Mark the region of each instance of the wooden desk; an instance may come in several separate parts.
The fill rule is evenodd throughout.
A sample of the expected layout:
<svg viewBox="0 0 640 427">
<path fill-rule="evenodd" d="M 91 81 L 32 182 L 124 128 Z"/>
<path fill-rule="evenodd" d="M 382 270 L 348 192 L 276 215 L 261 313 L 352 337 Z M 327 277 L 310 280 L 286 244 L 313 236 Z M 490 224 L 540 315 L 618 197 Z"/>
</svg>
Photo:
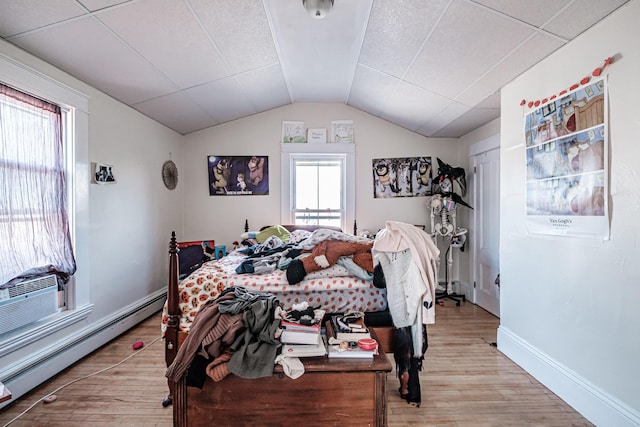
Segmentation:
<svg viewBox="0 0 640 427">
<path fill-rule="evenodd" d="M 272 376 L 258 379 L 244 379 L 231 374 L 217 384 L 208 378 L 202 390 L 187 386 L 184 378 L 176 384 L 174 400 L 174 426 L 246 425 L 363 426 L 387 426 L 387 373 L 393 369 L 384 351 L 380 349 L 380 354 L 371 359 L 330 359 L 325 357 L 301 359 L 306 372 L 299 378 L 294 380 L 285 375 L 281 367 L 277 365 Z"/>
<path fill-rule="evenodd" d="M 10 400 L 12 398 L 12 394 L 11 393 L 1 381 L 0 384 L 0 403 Z"/>
</svg>

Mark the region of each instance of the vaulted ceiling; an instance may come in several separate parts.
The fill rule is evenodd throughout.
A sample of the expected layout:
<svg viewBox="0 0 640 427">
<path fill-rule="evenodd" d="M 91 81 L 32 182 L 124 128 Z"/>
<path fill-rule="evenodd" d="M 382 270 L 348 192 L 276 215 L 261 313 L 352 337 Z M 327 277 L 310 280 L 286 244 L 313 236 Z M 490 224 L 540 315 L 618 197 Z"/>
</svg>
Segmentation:
<svg viewBox="0 0 640 427">
<path fill-rule="evenodd" d="M 620 0 L 336 0 L 333 10 L 323 19 L 313 19 L 298 0 L 0 0 L 0 36 L 178 132 L 184 134 L 289 104 L 304 102 L 344 103 L 428 137 L 459 137 L 499 116 L 501 87 L 627 2 Z"/>
</svg>

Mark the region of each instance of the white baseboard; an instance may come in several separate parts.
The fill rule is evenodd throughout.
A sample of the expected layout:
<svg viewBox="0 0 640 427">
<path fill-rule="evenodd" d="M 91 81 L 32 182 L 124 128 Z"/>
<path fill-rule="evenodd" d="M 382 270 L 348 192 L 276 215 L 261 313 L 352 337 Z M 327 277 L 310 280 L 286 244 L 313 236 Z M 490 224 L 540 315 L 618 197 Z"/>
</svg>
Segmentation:
<svg viewBox="0 0 640 427">
<path fill-rule="evenodd" d="M 135 302 L 109 317 L 91 325 L 54 344 L 49 346 L 26 360 L 21 361 L 10 369 L 3 372 L 3 383 L 12 393 L 13 399 L 0 405 L 0 409 L 31 390 L 98 348 L 112 340 L 155 313 L 162 309 L 166 295 L 166 290 L 159 290 L 145 298 Z M 160 324 L 157 331 L 160 336 Z"/>
<path fill-rule="evenodd" d="M 591 422 L 600 427 L 613 426 L 611 427 L 640 426 L 640 412 L 632 408 L 560 363 L 535 348 L 505 327 L 501 326 L 498 329 L 498 349 L 530 374 Z"/>
</svg>

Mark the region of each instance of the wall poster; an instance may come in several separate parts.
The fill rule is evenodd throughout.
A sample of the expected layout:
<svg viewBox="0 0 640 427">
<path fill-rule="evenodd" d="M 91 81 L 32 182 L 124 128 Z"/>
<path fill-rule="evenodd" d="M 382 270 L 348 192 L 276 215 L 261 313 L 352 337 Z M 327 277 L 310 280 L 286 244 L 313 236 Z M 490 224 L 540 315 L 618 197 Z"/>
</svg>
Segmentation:
<svg viewBox="0 0 640 427">
<path fill-rule="evenodd" d="M 432 193 L 432 162 L 431 157 L 408 157 L 404 158 L 394 158 L 372 159 L 373 185 L 373 190 L 374 198 L 408 197 L 421 196 L 430 196 Z"/>
<path fill-rule="evenodd" d="M 555 235 L 588 237 L 609 239 L 608 200 L 608 137 L 606 117 L 606 90 L 605 79 L 600 79 L 559 97 L 530 112 L 525 118 L 526 184 L 526 217 L 528 230 L 533 233 Z"/>
<path fill-rule="evenodd" d="M 208 175 L 210 196 L 235 195 L 269 195 L 268 167 L 268 156 L 220 156 L 210 155 L 208 158 Z"/>
</svg>

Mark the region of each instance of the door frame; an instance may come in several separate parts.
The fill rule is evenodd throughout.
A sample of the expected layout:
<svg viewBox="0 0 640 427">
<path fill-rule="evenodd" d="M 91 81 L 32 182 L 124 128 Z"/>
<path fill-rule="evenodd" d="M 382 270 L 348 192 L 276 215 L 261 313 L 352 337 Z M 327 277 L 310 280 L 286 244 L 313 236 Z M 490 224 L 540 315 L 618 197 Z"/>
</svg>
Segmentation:
<svg viewBox="0 0 640 427">
<path fill-rule="evenodd" d="M 469 146 L 469 155 L 468 162 L 471 167 L 476 166 L 472 163 L 473 157 L 492 150 L 500 148 L 500 134 L 498 133 Z M 478 280 L 477 273 L 475 266 L 478 256 L 475 244 L 472 244 L 469 260 L 469 269 L 472 289 L 470 297 L 471 303 L 477 304 L 477 299 L 476 284 Z M 474 210 L 471 215 L 473 228 L 470 237 L 475 243 L 479 229 L 477 225 L 479 222 L 477 218 L 478 213 Z M 477 190 L 476 187 L 477 183 L 476 172 L 474 169 L 472 173 L 473 181 L 471 187 L 473 191 L 473 205 L 476 205 Z"/>
</svg>

